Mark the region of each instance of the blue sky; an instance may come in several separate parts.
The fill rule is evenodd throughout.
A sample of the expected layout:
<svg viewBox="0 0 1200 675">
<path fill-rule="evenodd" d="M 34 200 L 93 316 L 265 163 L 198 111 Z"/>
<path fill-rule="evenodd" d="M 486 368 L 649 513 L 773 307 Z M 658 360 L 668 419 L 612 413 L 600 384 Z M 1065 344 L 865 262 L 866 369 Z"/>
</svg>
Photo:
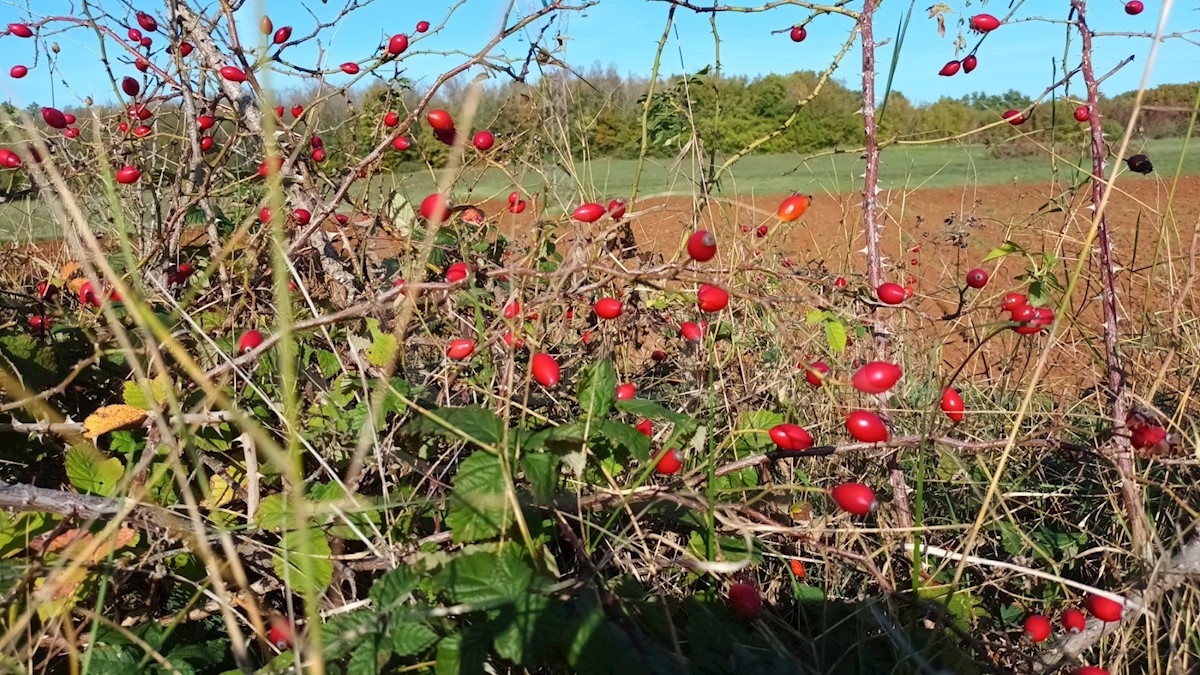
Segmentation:
<svg viewBox="0 0 1200 675">
<path fill-rule="evenodd" d="M 999 93 L 1012 89 L 1036 96 L 1053 80 L 1052 61 L 1063 59 L 1065 25 L 1035 20 L 1037 9 L 1060 12 L 1040 18 L 1061 20 L 1069 3 L 1026 0 L 1015 16 L 1022 21 L 1004 26 L 990 35 L 978 53 L 980 65 L 973 74 L 942 78 L 935 72 L 954 55 L 959 19 L 984 10 L 1003 17 L 1009 2 L 950 0 L 946 3 L 958 13 L 948 15 L 946 37 L 940 37 L 925 10 L 932 2 L 921 0 L 916 4 L 893 87 L 918 102 L 977 91 Z M 752 76 L 805 69 L 820 70 L 842 46 L 850 26 L 849 18 L 822 15 L 808 26 L 808 40 L 798 44 L 775 32 L 807 17 L 803 9 L 786 7 L 763 13 L 726 13 L 718 16 L 721 66 L 726 73 Z M 636 0 L 602 0 L 584 12 L 565 14 L 546 35 L 569 35 L 563 59 L 580 71 L 595 65 L 615 67 L 621 73 L 648 76 L 667 13 L 667 3 Z M 48 77 L 45 60 L 35 62 L 33 42 L 7 36 L 0 40 L 0 96 L 23 106 L 33 102 L 71 107 L 90 94 L 99 102 L 115 97 L 100 62 L 94 33 L 77 28 L 53 37 L 62 47 L 58 65 L 71 77 Z M 365 59 L 393 32 L 412 32 L 418 19 L 441 24 L 448 4 L 408 0 L 377 0 L 321 36 L 329 68 L 344 61 Z M 409 51 L 431 51 L 405 60 L 408 78 L 427 83 L 463 57 L 485 43 L 496 28 L 506 3 L 501 0 L 468 0 L 448 20 L 446 27 L 417 41 Z M 665 74 L 694 71 L 715 62 L 714 40 L 708 18 L 680 9 L 660 69 Z M 250 0 L 238 16 L 245 37 L 257 38 L 256 24 L 264 8 L 277 26 L 292 25 L 297 35 L 311 31 L 314 22 L 303 5 L 324 21 L 334 17 L 342 1 Z M 1151 45 L 1149 40 L 1124 37 L 1098 38 L 1097 71 L 1102 73 L 1127 55 L 1137 59 L 1105 84 L 1104 92 L 1113 94 L 1138 87 Z M 1148 0 L 1146 11 L 1136 18 L 1124 15 L 1122 0 L 1091 0 L 1090 21 L 1095 31 L 1154 32 L 1166 0 Z M 1200 48 L 1175 39 L 1162 45 L 1149 80 L 1152 85 L 1200 80 Z M 879 71 L 883 77 L 890 66 L 897 29 L 910 4 L 895 0 L 884 3 L 876 22 L 877 41 L 893 40 L 878 50 Z M 1200 28 L 1200 13 L 1177 1 L 1166 23 L 1167 33 Z M 69 12 L 69 0 L 27 0 L 36 17 Z M 836 77 L 857 89 L 859 62 L 857 45 L 843 62 Z M 318 55 L 316 44 L 289 48 L 288 57 L 311 66 Z M 523 58 L 528 44 L 524 37 L 511 39 L 493 53 Z M 31 18 L 29 12 L 0 3 L 0 25 Z M 30 74 L 24 80 L 11 80 L 6 72 L 14 64 L 30 66 Z M 542 0 L 516 0 L 518 12 L 541 6 Z M 137 73 L 127 64 L 115 68 L 116 77 Z M 122 11 L 117 2 L 97 2 L 110 11 Z M 350 78 L 340 73 L 328 77 L 336 85 Z M 273 85 L 286 89 L 292 83 L 277 77 Z M 162 3 L 146 0 L 143 4 L 148 10 Z"/>
</svg>

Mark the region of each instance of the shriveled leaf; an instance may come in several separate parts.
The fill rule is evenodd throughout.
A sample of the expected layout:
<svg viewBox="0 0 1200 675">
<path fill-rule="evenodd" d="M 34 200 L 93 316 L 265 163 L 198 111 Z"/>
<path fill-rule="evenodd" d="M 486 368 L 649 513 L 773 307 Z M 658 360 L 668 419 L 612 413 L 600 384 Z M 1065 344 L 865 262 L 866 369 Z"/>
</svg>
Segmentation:
<svg viewBox="0 0 1200 675">
<path fill-rule="evenodd" d="M 83 421 L 84 435 L 89 438 L 94 439 L 106 433 L 118 430 L 140 428 L 147 418 L 147 411 L 127 405 L 119 404 L 101 407 Z"/>
</svg>

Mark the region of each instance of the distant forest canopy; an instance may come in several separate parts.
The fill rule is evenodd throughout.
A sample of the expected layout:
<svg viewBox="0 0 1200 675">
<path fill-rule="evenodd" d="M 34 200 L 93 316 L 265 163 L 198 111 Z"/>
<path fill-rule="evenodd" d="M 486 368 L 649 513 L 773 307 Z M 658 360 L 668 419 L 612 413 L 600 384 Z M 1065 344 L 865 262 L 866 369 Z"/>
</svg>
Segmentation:
<svg viewBox="0 0 1200 675">
<path fill-rule="evenodd" d="M 575 158 L 635 158 L 642 144 L 642 119 L 646 114 L 648 151 L 653 156 L 676 156 L 685 146 L 706 154 L 726 155 L 744 149 L 779 128 L 794 113 L 798 102 L 811 98 L 785 131 L 755 147 L 755 153 L 805 153 L 832 147 L 852 148 L 862 143 L 859 93 L 832 78 L 821 84 L 818 72 L 804 71 L 755 77 L 716 75 L 708 71 L 661 80 L 654 86 L 648 111 L 644 106 L 650 79 L 619 75 L 614 69 L 595 67 L 579 74 L 552 68 L 531 84 L 510 81 L 482 86 L 474 129 L 458 129 L 462 134 L 488 127 L 506 150 L 546 159 L 568 147 Z M 416 105 L 420 88 L 402 80 L 350 92 L 349 96 L 330 87 L 315 119 L 310 110 L 303 119 L 319 130 L 329 155 L 327 170 L 366 154 L 388 135 L 380 120 L 387 110 L 405 111 Z M 997 123 L 1007 109 L 1024 109 L 1032 99 L 1016 91 L 999 94 L 976 93 L 919 104 L 893 90 L 881 115 L 881 136 L 931 141 Z M 1044 100 L 1019 130 L 1033 139 L 1013 143 L 1018 131 L 1004 123 L 956 142 L 993 145 L 1004 155 L 1020 147 L 1031 153 L 1041 144 L 1081 141 L 1087 128 L 1072 117 L 1083 90 L 1070 90 L 1071 99 Z M 1187 132 L 1200 83 L 1162 85 L 1145 92 L 1137 133 L 1140 138 L 1180 137 Z M 435 141 L 423 118 L 407 134 L 415 140 L 413 152 L 384 154 L 386 169 L 416 168 L 418 161 L 440 166 L 448 156 L 448 147 Z M 1120 134 L 1128 120 L 1137 92 L 1129 92 L 1102 99 L 1100 109 L 1110 138 Z M 430 108 L 446 107 L 457 119 L 468 96 L 469 81 L 459 78 L 444 85 Z M 318 97 L 318 87 L 279 93 L 277 103 L 288 108 L 296 104 L 307 106 Z M 157 133 L 178 133 L 178 107 L 156 112 Z M 116 113 L 116 107 L 95 106 L 99 115 Z M 82 124 L 89 117 L 76 112 Z"/>
</svg>

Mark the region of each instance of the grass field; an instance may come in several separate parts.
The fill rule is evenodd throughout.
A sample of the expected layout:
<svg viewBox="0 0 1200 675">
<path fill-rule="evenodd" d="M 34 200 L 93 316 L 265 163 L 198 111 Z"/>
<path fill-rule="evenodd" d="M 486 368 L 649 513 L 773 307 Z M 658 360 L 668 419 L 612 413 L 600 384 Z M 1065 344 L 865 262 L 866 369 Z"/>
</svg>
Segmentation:
<svg viewBox="0 0 1200 675">
<path fill-rule="evenodd" d="M 1083 148 L 1070 155 L 1061 155 L 1053 166 L 1044 156 L 995 158 L 986 146 L 895 146 L 884 150 L 880 185 L 885 189 L 917 189 L 1050 181 L 1057 169 L 1060 180 L 1070 183 L 1078 182 Z M 748 195 L 775 195 L 796 192 L 811 194 L 836 194 L 860 190 L 862 162 L 857 154 L 833 153 L 802 161 L 802 155 L 764 155 L 744 157 L 722 180 L 717 193 Z M 538 194 L 545 190 L 563 197 L 579 193 L 583 186 L 596 186 L 595 198 L 628 195 L 637 169 L 637 159 L 601 159 L 577 164 L 573 174 L 561 165 L 553 172 L 518 174 L 523 193 Z M 0 205 L 0 242 L 54 239 L 61 235 L 46 209 L 37 201 Z M 687 161 L 647 159 L 640 179 L 639 196 L 686 195 L 696 192 L 696 167 Z M 1200 175 L 1200 152 L 1192 145 L 1184 156 L 1184 139 L 1151 140 L 1130 150 L 1150 155 L 1160 176 L 1173 176 L 1178 166 L 1181 175 Z M 503 199 L 514 187 L 510 178 L 498 170 L 469 170 L 455 184 L 472 186 L 469 194 L 456 191 L 455 197 L 461 201 Z M 435 189 L 437 176 L 429 171 L 410 174 L 381 176 L 370 189 L 389 189 L 393 183 L 415 203 Z"/>
</svg>

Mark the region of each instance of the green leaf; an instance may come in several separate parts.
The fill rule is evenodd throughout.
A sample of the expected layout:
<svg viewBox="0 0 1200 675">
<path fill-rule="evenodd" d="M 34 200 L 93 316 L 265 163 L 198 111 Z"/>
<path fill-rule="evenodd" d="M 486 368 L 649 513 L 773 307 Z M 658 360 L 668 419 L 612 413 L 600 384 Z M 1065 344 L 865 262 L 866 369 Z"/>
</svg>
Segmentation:
<svg viewBox="0 0 1200 675">
<path fill-rule="evenodd" d="M 380 671 L 380 651 L 375 640 L 368 639 L 363 641 L 353 652 L 347 664 L 346 675 L 377 675 Z"/>
<path fill-rule="evenodd" d="M 557 487 L 559 458 L 553 454 L 545 453 L 529 453 L 522 457 L 522 467 L 527 481 L 529 482 L 532 494 L 539 504 L 548 503 L 553 497 Z"/>
<path fill-rule="evenodd" d="M 349 653 L 366 639 L 376 640 L 379 630 L 379 617 L 375 612 L 367 610 L 358 610 L 332 617 L 323 627 L 324 655 L 327 660 L 337 660 Z"/>
<path fill-rule="evenodd" d="M 984 258 L 982 262 L 987 262 L 1004 257 L 1017 252 L 1025 253 L 1025 249 L 1014 241 L 1006 241 L 1000 246 L 992 249 Z"/>
<path fill-rule="evenodd" d="M 412 435 L 434 434 L 469 440 L 478 444 L 495 445 L 502 440 L 505 428 L 503 421 L 492 412 L 476 406 L 444 407 L 431 410 L 428 414 L 415 417 L 404 427 L 404 433 Z"/>
<path fill-rule="evenodd" d="M 488 605 L 513 601 L 529 591 L 533 584 L 534 574 L 533 569 L 510 548 L 501 553 L 481 552 L 463 555 L 453 559 L 436 575 L 434 582 L 441 591 L 454 602 L 475 605 Z"/>
<path fill-rule="evenodd" d="M 471 542 L 494 537 L 509 525 L 508 502 L 505 495 L 506 483 L 499 458 L 484 451 L 477 451 L 461 463 L 454 479 L 446 521 L 456 542 Z"/>
<path fill-rule="evenodd" d="M 315 354 L 318 370 L 324 378 L 333 378 L 341 369 L 341 365 L 335 353 L 325 350 L 316 350 Z"/>
<path fill-rule="evenodd" d="M 390 634 L 390 650 L 398 656 L 404 657 L 420 653 L 435 643 L 438 639 L 438 635 L 425 624 L 417 623 L 402 623 L 392 627 Z"/>
<path fill-rule="evenodd" d="M 366 322 L 371 335 L 372 342 L 366 352 L 368 363 L 378 367 L 384 367 L 394 362 L 398 353 L 398 345 L 396 337 L 389 333 L 385 333 L 380 330 L 378 319 L 370 318 Z"/>
<path fill-rule="evenodd" d="M 526 436 L 520 445 L 524 451 L 537 450 L 547 448 L 557 452 L 568 452 L 576 449 L 583 444 L 585 440 L 583 422 L 576 421 L 556 426 L 547 428 Z"/>
<path fill-rule="evenodd" d="M 768 434 L 769 429 L 785 421 L 782 415 L 778 412 L 765 410 L 756 410 L 743 413 L 738 420 L 738 424 L 735 434 L 735 447 L 742 453 L 760 453 L 776 447 Z"/>
<path fill-rule="evenodd" d="M 835 320 L 831 320 L 824 323 L 824 330 L 828 346 L 835 353 L 843 353 L 847 345 L 847 333 L 845 325 L 839 321 Z"/>
<path fill-rule="evenodd" d="M 255 524 L 264 530 L 275 531 L 290 529 L 295 517 L 291 512 L 291 506 L 283 494 L 274 494 L 262 499 L 255 513 L 254 520 Z"/>
<path fill-rule="evenodd" d="M 41 533 L 50 530 L 53 524 L 48 522 L 44 514 L 32 511 L 28 511 L 9 514 L 5 511 L 0 511 L 0 558 L 4 558 L 24 550 L 31 539 Z"/>
<path fill-rule="evenodd" d="M 126 405 L 144 410 L 153 410 L 158 408 L 166 402 L 168 393 L 172 387 L 171 379 L 166 374 L 161 374 L 149 382 L 151 397 L 149 399 L 139 383 L 132 381 L 125 381 L 123 391 L 123 400 Z"/>
<path fill-rule="evenodd" d="M 442 639 L 438 644 L 436 653 L 435 670 L 436 675 L 482 675 L 484 671 L 484 664 L 487 657 L 488 642 L 487 637 L 482 628 L 468 627 L 461 632 Z"/>
<path fill-rule="evenodd" d="M 691 433 L 697 427 L 697 423 L 691 416 L 668 409 L 655 402 L 643 399 L 635 398 L 616 402 L 616 406 L 619 411 L 651 419 L 661 419 L 669 421 L 677 427 L 685 428 L 685 433 Z"/>
<path fill-rule="evenodd" d="M 124 473 L 124 466 L 118 458 L 108 458 L 90 446 L 76 445 L 67 450 L 65 462 L 67 477 L 73 487 L 81 491 L 107 497 L 113 495 L 120 480 Z"/>
<path fill-rule="evenodd" d="M 822 588 L 809 585 L 804 583 L 793 582 L 793 596 L 797 602 L 808 603 L 824 602 L 826 598 L 825 592 Z"/>
<path fill-rule="evenodd" d="M 593 430 L 608 440 L 613 444 L 624 448 L 635 458 L 639 461 L 644 462 L 650 460 L 650 438 L 630 425 L 610 420 L 598 420 L 593 423 Z"/>
<path fill-rule="evenodd" d="M 528 593 L 519 597 L 513 605 L 501 608 L 496 618 L 489 623 L 498 628 L 493 643 L 496 652 L 500 657 L 531 669 L 541 664 L 545 657 L 558 651 L 568 635 L 568 617 L 561 603 L 543 595 Z"/>
<path fill-rule="evenodd" d="M 286 533 L 280 541 L 279 550 L 273 554 L 273 565 L 276 573 L 288 589 L 302 595 L 320 595 L 332 581 L 333 565 L 330 559 L 331 551 L 329 544 L 323 532 L 315 528 L 310 528 L 305 530 L 296 530 Z"/>
<path fill-rule="evenodd" d="M 388 612 L 396 608 L 408 598 L 419 585 L 422 579 L 414 570 L 406 567 L 399 567 L 384 574 L 373 584 L 369 592 L 369 596 L 376 611 L 380 613 Z"/>
<path fill-rule="evenodd" d="M 605 358 L 594 362 L 580 374 L 577 387 L 577 396 L 584 415 L 593 420 L 598 420 L 607 416 L 612 409 L 615 398 L 615 390 L 617 382 L 615 369 L 610 359 Z"/>
</svg>

